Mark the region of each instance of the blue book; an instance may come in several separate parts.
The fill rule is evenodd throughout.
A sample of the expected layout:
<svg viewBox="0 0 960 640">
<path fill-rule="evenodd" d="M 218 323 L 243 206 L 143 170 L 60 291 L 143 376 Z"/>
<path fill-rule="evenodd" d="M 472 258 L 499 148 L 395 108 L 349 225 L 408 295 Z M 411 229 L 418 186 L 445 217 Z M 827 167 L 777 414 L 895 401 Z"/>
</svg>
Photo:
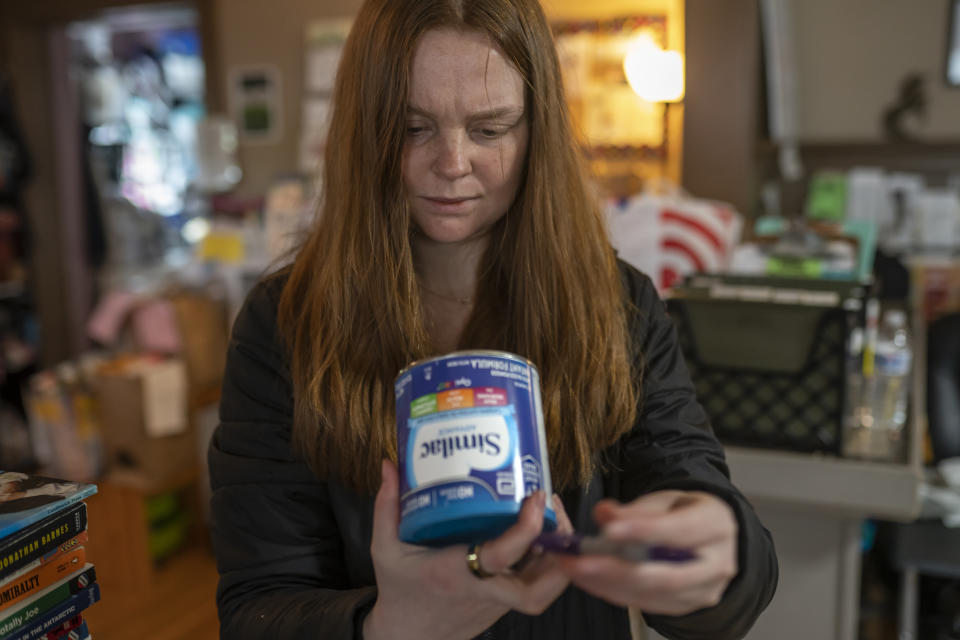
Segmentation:
<svg viewBox="0 0 960 640">
<path fill-rule="evenodd" d="M 100 589 L 98 584 L 94 584 L 70 597 L 61 604 L 54 607 L 43 613 L 40 618 L 31 622 L 28 627 L 21 628 L 14 632 L 3 636 L 0 640 L 36 640 L 45 634 L 55 629 L 98 601 L 100 597 Z"/>
<path fill-rule="evenodd" d="M 75 482 L 15 472 L 0 472 L 0 540 L 61 510 L 94 494 L 97 490 L 95 485 Z"/>
<path fill-rule="evenodd" d="M 37 620 L 44 619 L 50 611 L 64 602 L 73 595 L 80 592 L 90 585 L 95 583 L 96 574 L 94 565 L 87 563 L 86 565 L 60 581 L 41 590 L 23 602 L 9 607 L 0 613 L 0 635 L 13 635 L 22 629 L 29 628 Z"/>
</svg>

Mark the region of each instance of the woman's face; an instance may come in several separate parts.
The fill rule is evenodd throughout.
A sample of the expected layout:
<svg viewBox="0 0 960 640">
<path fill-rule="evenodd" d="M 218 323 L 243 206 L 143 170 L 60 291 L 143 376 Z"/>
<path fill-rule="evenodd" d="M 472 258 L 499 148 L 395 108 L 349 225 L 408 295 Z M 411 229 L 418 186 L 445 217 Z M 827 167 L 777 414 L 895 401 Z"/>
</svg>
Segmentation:
<svg viewBox="0 0 960 640">
<path fill-rule="evenodd" d="M 484 236 L 507 211 L 516 196 L 525 162 L 529 131 L 524 102 L 524 84 L 520 75 L 486 36 L 478 32 L 437 29 L 426 32 L 418 41 L 413 60 L 403 164 L 403 176 L 414 225 L 425 238 L 437 243 L 459 243 Z"/>
</svg>

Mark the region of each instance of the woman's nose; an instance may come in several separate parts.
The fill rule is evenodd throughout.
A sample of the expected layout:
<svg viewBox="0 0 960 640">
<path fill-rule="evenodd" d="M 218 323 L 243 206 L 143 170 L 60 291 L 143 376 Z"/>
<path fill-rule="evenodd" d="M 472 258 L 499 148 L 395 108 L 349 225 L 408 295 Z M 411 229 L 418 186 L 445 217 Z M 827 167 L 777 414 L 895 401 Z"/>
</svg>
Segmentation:
<svg viewBox="0 0 960 640">
<path fill-rule="evenodd" d="M 468 175 L 471 171 L 471 164 L 468 155 L 468 142 L 464 132 L 451 132 L 445 135 L 441 135 L 438 141 L 439 148 L 434 163 L 434 170 L 441 176 L 448 179 L 455 179 Z"/>
</svg>

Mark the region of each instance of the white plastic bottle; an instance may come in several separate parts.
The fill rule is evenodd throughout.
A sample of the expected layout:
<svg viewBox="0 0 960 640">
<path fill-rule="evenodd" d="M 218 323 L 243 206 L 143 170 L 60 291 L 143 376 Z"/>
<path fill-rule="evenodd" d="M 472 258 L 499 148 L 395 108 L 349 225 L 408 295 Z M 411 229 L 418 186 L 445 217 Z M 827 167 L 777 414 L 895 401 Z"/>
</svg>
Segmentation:
<svg viewBox="0 0 960 640">
<path fill-rule="evenodd" d="M 912 346 L 906 324 L 906 313 L 900 310 L 887 310 L 884 314 L 878 333 L 874 367 L 874 377 L 870 395 L 871 428 L 884 444 L 883 449 L 890 448 L 886 451 L 878 451 L 879 457 L 893 458 L 898 456 L 902 445 L 902 433 L 907 420 L 907 413 L 910 385 L 910 373 L 912 361 Z"/>
<path fill-rule="evenodd" d="M 846 359 L 845 360 L 846 392 L 844 418 L 847 429 L 860 426 L 863 409 L 863 370 L 864 332 L 862 327 L 854 327 L 850 332 Z"/>
<path fill-rule="evenodd" d="M 875 401 L 873 405 L 876 424 L 880 428 L 897 431 L 902 430 L 906 422 L 910 380 L 909 376 L 912 362 L 912 350 L 906 324 L 906 314 L 900 310 L 889 310 L 884 313 L 883 320 L 878 336 L 875 368 L 878 378 Z"/>
</svg>

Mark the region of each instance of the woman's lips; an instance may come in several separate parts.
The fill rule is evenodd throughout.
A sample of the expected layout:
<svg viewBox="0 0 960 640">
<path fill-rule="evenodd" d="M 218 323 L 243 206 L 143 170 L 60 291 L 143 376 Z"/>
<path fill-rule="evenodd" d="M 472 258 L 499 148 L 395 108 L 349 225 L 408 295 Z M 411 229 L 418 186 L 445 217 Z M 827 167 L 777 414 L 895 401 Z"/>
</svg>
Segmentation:
<svg viewBox="0 0 960 640">
<path fill-rule="evenodd" d="M 466 197 L 447 198 L 443 197 L 428 197 L 427 195 L 426 199 L 435 202 L 442 204 L 453 204 L 465 201 L 476 199 L 476 196 Z"/>
<path fill-rule="evenodd" d="M 436 211 L 444 213 L 459 213 L 469 208 L 471 202 L 477 199 L 477 197 L 447 198 L 431 197 L 425 197 L 422 198 L 430 207 Z"/>
</svg>

